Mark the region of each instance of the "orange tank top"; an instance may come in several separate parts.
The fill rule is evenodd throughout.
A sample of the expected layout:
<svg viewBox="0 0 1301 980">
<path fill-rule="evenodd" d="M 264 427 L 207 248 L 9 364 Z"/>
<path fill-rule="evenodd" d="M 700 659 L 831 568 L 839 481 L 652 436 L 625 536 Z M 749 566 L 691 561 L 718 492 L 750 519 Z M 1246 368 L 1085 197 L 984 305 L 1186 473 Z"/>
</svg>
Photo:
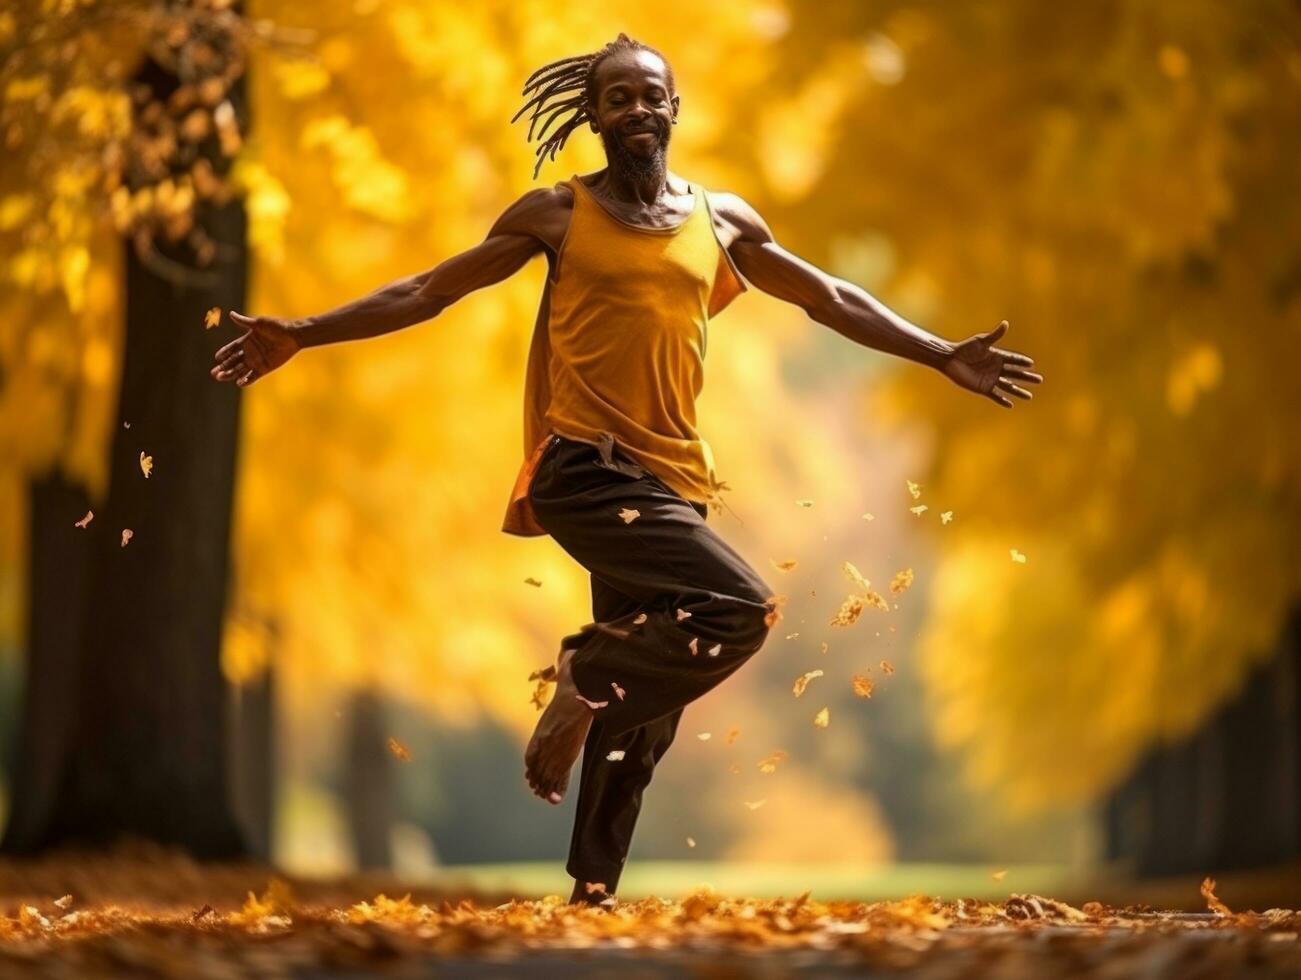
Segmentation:
<svg viewBox="0 0 1301 980">
<path fill-rule="evenodd" d="M 658 229 L 631 224 L 610 213 L 576 175 L 563 183 L 575 194 L 571 221 L 547 281 L 531 342 L 525 381 L 524 459 L 513 488 L 502 530 L 520 536 L 546 535 L 529 506 L 527 491 L 551 433 L 596 445 L 607 435 L 629 456 L 686 499 L 705 503 L 715 476 L 712 451 L 696 430 L 695 400 L 702 387 L 708 321 L 747 288 L 715 234 L 708 196 L 698 184 L 687 185 L 694 197 L 691 215 L 674 227 Z"/>
</svg>

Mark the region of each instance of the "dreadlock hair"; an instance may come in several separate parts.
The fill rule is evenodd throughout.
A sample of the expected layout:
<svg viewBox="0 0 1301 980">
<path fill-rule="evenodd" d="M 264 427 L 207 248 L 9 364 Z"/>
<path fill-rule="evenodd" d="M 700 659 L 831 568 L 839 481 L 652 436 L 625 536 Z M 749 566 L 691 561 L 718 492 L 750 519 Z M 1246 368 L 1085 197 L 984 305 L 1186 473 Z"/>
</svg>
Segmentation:
<svg viewBox="0 0 1301 980">
<path fill-rule="evenodd" d="M 595 78 L 598 66 L 608 57 L 620 51 L 639 50 L 655 54 L 665 65 L 671 91 L 673 87 L 672 70 L 666 58 L 656 49 L 620 33 L 617 38 L 596 52 L 560 59 L 537 70 L 526 81 L 522 94 L 530 97 L 511 120 L 512 124 L 526 112 L 532 109 L 527 141 L 533 140 L 535 126 L 540 118 L 547 116 L 537 134 L 540 140 L 558 117 L 569 115 L 538 148 L 534 179 L 538 176 L 542 164 L 548 157 L 553 160 L 567 140 L 570 133 L 584 122 L 594 119 L 594 105 L 598 94 L 595 89 Z"/>
</svg>

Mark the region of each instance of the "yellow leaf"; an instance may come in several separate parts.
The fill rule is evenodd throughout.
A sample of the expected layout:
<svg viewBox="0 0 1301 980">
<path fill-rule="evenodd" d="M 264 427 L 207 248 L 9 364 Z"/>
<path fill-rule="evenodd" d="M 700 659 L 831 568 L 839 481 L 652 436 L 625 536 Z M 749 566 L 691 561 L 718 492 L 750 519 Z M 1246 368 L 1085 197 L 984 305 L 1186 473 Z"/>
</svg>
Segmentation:
<svg viewBox="0 0 1301 980">
<path fill-rule="evenodd" d="M 796 567 L 797 563 L 797 560 L 793 559 L 778 561 L 770 559 L 770 561 L 779 571 L 789 571 Z"/>
<path fill-rule="evenodd" d="M 824 675 L 824 673 L 820 668 L 812 671 L 807 672 L 795 680 L 793 688 L 793 693 L 796 698 L 800 697 L 804 692 L 808 684 L 811 680 Z"/>
<path fill-rule="evenodd" d="M 824 729 L 828 727 L 829 723 L 829 708 L 825 707 L 816 714 L 813 723 L 815 727 Z"/>
<path fill-rule="evenodd" d="M 1207 876 L 1201 884 L 1200 891 L 1209 908 L 1218 915 L 1232 915 L 1231 910 L 1214 893 L 1217 881 Z"/>
<path fill-rule="evenodd" d="M 918 499 L 920 497 L 921 485 L 910 480 L 906 480 L 909 492 L 914 499 Z"/>
<path fill-rule="evenodd" d="M 147 479 L 150 475 L 153 467 L 152 456 L 147 455 L 141 450 L 139 461 L 141 470 Z"/>
<path fill-rule="evenodd" d="M 220 307 L 213 307 L 208 310 L 205 315 L 205 329 L 210 329 L 219 326 L 221 317 L 221 311 Z"/>
<path fill-rule="evenodd" d="M 855 675 L 852 680 L 853 690 L 855 695 L 861 698 L 870 698 L 874 687 L 873 681 L 868 677 L 864 675 Z"/>
<path fill-rule="evenodd" d="M 93 510 L 88 510 L 86 515 L 81 519 L 75 522 L 75 526 L 82 528 L 85 528 L 93 518 Z"/>
<path fill-rule="evenodd" d="M 411 761 L 411 756 L 408 750 L 399 742 L 394 737 L 390 736 L 387 740 L 387 746 L 390 752 L 401 761 Z"/>
<path fill-rule="evenodd" d="M 912 585 L 914 578 L 914 573 L 912 568 L 906 568 L 895 575 L 890 585 L 890 592 L 895 595 L 901 594 L 905 591 Z"/>
<path fill-rule="evenodd" d="M 121 533 L 121 547 L 126 547 L 126 546 L 133 536 L 133 531 L 128 528 L 124 528 Z"/>
<path fill-rule="evenodd" d="M 622 508 L 619 512 L 618 516 L 627 524 L 629 524 L 640 516 L 639 510 L 626 508 Z"/>
<path fill-rule="evenodd" d="M 1010 551 L 1011 559 L 1015 562 L 1023 564 L 1026 563 L 1026 555 L 1020 552 L 1015 548 L 1011 548 Z"/>
</svg>

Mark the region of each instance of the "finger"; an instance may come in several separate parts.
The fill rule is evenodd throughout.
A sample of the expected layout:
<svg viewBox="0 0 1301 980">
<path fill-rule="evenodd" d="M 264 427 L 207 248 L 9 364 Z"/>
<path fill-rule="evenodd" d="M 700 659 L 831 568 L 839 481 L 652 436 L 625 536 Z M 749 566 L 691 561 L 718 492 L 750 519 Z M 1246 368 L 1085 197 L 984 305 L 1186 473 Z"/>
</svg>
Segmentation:
<svg viewBox="0 0 1301 980">
<path fill-rule="evenodd" d="M 241 349 L 236 349 L 231 355 L 218 361 L 216 368 L 220 370 L 230 370 L 245 360 L 245 352 Z"/>
<path fill-rule="evenodd" d="M 996 328 L 981 335 L 981 339 L 988 343 L 992 344 L 998 340 L 1006 333 L 1008 326 L 1008 320 L 1002 320 Z"/>
<path fill-rule="evenodd" d="M 213 375 L 224 374 L 232 374 L 237 373 L 241 374 L 250 369 L 251 366 L 241 357 L 233 358 L 214 366 L 212 370 Z"/>
<path fill-rule="evenodd" d="M 1028 371 L 1018 367 L 1005 366 L 1002 372 L 1003 376 L 1023 381 L 1034 383 L 1039 383 L 1043 381 L 1043 377 L 1039 374 L 1034 372 Z"/>
<path fill-rule="evenodd" d="M 250 317 L 244 314 L 234 311 L 230 311 L 229 315 L 232 320 L 246 326 L 251 326 L 257 321 L 257 317 Z"/>
<path fill-rule="evenodd" d="M 246 387 L 252 384 L 255 379 L 255 371 L 249 370 L 236 381 L 236 384 L 241 387 Z"/>
<path fill-rule="evenodd" d="M 217 350 L 214 354 L 214 360 L 220 361 L 228 358 L 238 351 L 247 334 L 245 334 L 228 342 Z"/>
<path fill-rule="evenodd" d="M 1012 402 L 1005 397 L 997 390 L 991 390 L 989 393 L 989 397 L 1004 407 L 1008 408 L 1012 408 Z"/>
<path fill-rule="evenodd" d="M 1008 363 L 1029 366 L 1033 365 L 1033 359 L 1026 355 L 1021 353 L 995 348 L 991 348 L 991 352 L 1001 356 Z"/>
<path fill-rule="evenodd" d="M 1006 378 L 1000 378 L 996 386 L 1026 400 L 1030 400 L 1034 397 L 1029 391 L 1011 382 Z"/>
</svg>

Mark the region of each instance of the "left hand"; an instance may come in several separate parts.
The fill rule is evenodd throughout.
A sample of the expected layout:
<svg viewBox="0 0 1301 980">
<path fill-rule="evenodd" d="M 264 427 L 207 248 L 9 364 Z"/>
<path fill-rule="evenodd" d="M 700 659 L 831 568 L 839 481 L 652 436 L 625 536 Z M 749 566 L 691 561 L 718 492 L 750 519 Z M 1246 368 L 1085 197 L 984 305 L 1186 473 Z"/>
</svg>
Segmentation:
<svg viewBox="0 0 1301 980">
<path fill-rule="evenodd" d="M 1015 382 L 1042 383 L 1042 376 L 1026 369 L 1033 365 L 1033 359 L 1021 353 L 999 349 L 992 345 L 1007 332 L 1008 322 L 1004 320 L 993 330 L 972 337 L 957 344 L 941 368 L 944 374 L 960 386 L 989 397 L 1004 407 L 1011 408 L 1013 403 L 1005 396 L 1007 392 L 1028 401 L 1034 396 Z"/>
</svg>

